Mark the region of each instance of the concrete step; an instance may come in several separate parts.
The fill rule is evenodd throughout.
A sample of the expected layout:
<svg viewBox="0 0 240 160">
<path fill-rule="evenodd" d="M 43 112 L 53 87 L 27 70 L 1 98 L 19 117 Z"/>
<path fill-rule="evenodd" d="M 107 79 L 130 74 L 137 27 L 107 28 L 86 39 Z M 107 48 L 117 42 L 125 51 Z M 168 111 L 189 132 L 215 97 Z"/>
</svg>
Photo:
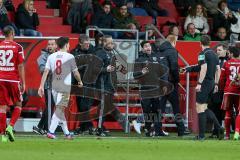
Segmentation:
<svg viewBox="0 0 240 160">
<path fill-rule="evenodd" d="M 61 17 L 56 17 L 52 16 L 54 17 L 39 17 L 40 23 L 42 25 L 62 25 L 63 23 L 63 21 Z"/>
<path fill-rule="evenodd" d="M 71 26 L 67 25 L 54 25 L 44 24 L 40 24 L 42 25 L 38 26 L 38 31 L 42 32 L 43 33 L 71 33 Z"/>
</svg>

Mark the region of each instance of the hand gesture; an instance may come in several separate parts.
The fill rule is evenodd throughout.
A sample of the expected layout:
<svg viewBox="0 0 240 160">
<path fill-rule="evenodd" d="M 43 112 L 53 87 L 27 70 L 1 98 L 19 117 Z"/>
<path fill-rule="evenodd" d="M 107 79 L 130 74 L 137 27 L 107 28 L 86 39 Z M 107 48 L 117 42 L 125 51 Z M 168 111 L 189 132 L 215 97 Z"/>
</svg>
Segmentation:
<svg viewBox="0 0 240 160">
<path fill-rule="evenodd" d="M 113 72 L 115 69 L 115 67 L 111 65 L 108 65 L 107 68 L 107 72 Z"/>
<path fill-rule="evenodd" d="M 38 90 L 38 95 L 41 97 L 43 97 L 44 93 L 44 89 L 41 85 Z"/>
<path fill-rule="evenodd" d="M 148 67 L 144 67 L 142 70 L 142 74 L 145 74 L 149 72 Z"/>
<path fill-rule="evenodd" d="M 79 81 L 78 83 L 78 87 L 81 88 L 83 87 L 83 85 L 82 81 Z"/>
<path fill-rule="evenodd" d="M 195 89 L 196 89 L 196 92 L 200 92 L 201 90 L 201 86 L 202 85 L 198 84 Z"/>
</svg>

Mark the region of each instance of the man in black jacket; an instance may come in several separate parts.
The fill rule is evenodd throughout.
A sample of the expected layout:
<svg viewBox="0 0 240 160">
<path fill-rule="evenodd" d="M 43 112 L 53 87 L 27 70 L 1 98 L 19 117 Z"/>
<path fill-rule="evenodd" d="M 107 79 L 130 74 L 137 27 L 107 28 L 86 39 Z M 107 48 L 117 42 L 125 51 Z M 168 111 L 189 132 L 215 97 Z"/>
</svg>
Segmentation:
<svg viewBox="0 0 240 160">
<path fill-rule="evenodd" d="M 97 135 L 100 136 L 106 136 L 107 134 L 103 129 L 103 125 L 105 120 L 105 116 L 109 113 L 113 116 L 115 120 L 117 120 L 124 130 L 126 125 L 126 123 L 125 119 L 118 109 L 114 106 L 113 101 L 113 97 L 114 93 L 116 90 L 117 81 L 116 58 L 114 54 L 113 53 L 113 48 L 114 46 L 112 37 L 110 35 L 106 35 L 104 36 L 103 37 L 103 48 L 101 49 L 96 50 L 95 55 L 103 62 L 96 68 L 101 68 L 101 69 L 100 73 L 95 73 L 93 74 L 98 75 L 96 83 L 96 86 L 97 90 L 101 92 L 102 95 L 104 91 L 104 102 L 103 106 L 101 104 L 101 109 L 104 106 L 102 117 L 102 122 L 101 127 L 97 129 Z"/>
<path fill-rule="evenodd" d="M 164 67 L 165 62 L 164 58 L 152 52 L 152 48 L 149 42 L 145 41 L 144 40 L 141 44 L 142 50 L 139 54 L 139 58 L 135 61 L 133 77 L 136 79 L 140 82 L 141 86 L 141 103 L 144 115 L 145 127 L 145 133 L 147 137 L 151 136 L 161 136 L 166 135 L 162 132 L 161 127 L 161 111 L 159 97 L 163 95 L 168 94 L 172 89 L 173 88 L 171 84 L 166 81 L 168 78 L 168 73 L 167 75 L 168 70 L 167 67 Z M 152 132 L 151 125 L 154 124 L 154 129 Z M 154 130 L 155 134 L 155 135 L 151 134 L 153 133 Z M 137 128 L 136 131 L 138 130 Z"/>
<path fill-rule="evenodd" d="M 79 42 L 77 45 L 71 52 L 75 57 L 76 61 L 76 63 L 79 69 L 79 73 L 81 74 L 83 83 L 83 86 L 85 90 L 83 94 L 84 97 L 78 96 L 76 97 L 78 109 L 79 112 L 85 112 L 84 119 L 82 119 L 80 123 L 80 127 L 75 130 L 75 134 L 80 134 L 86 131 L 91 135 L 93 134 L 93 125 L 89 117 L 89 111 L 92 105 L 93 105 L 94 99 L 86 96 L 87 92 L 90 92 L 86 89 L 89 87 L 92 88 L 96 85 L 93 83 L 88 83 L 88 79 L 86 78 L 88 75 L 86 73 L 88 65 L 93 65 L 86 61 L 84 63 L 83 60 L 90 59 L 88 58 L 94 54 L 94 47 L 90 44 L 90 40 L 88 36 L 84 34 L 81 34 L 79 38 Z M 74 78 L 73 83 L 75 86 L 77 83 Z"/>
<path fill-rule="evenodd" d="M 23 30 L 23 35 L 26 36 L 42 36 L 42 34 L 40 32 L 36 31 L 36 28 L 39 24 L 39 20 L 38 15 L 36 11 L 36 10 L 33 5 L 34 5 L 34 1 L 32 0 L 24 0 L 24 2 L 19 5 L 17 9 L 16 16 L 16 23 L 18 27 L 19 28 Z"/>
<path fill-rule="evenodd" d="M 162 110 L 164 113 L 165 109 L 167 100 L 169 100 L 172 106 L 174 117 L 175 115 L 175 122 L 177 126 L 178 132 L 178 136 L 182 136 L 185 134 L 187 134 L 187 131 L 185 131 L 185 127 L 184 125 L 182 116 L 180 112 L 179 101 L 179 94 L 178 90 L 179 76 L 178 57 L 178 53 L 174 45 L 176 43 L 176 39 L 171 44 L 169 40 L 157 40 L 155 44 L 155 52 L 162 56 L 166 58 L 167 62 L 167 66 L 169 69 L 169 82 L 173 84 L 175 86 L 174 87 L 173 91 L 169 94 L 161 98 L 160 103 L 162 107 Z"/>
</svg>

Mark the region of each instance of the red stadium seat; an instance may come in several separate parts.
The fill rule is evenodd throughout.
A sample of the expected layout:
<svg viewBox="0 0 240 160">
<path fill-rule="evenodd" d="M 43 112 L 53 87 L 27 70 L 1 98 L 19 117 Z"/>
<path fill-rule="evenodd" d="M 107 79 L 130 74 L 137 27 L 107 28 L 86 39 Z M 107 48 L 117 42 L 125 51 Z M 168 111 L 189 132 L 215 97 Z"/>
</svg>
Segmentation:
<svg viewBox="0 0 240 160">
<path fill-rule="evenodd" d="M 176 19 L 171 17 L 159 17 L 161 16 L 157 17 L 157 27 L 159 27 L 160 28 L 168 22 L 173 23 L 177 23 Z"/>
<path fill-rule="evenodd" d="M 177 10 L 174 4 L 175 3 L 162 2 L 162 4 L 159 0 L 159 6 L 162 8 L 166 9 L 168 11 L 169 15 L 167 16 L 172 17 L 174 17 L 172 18 L 178 19 L 179 17 L 178 11 Z"/>
<path fill-rule="evenodd" d="M 151 16 L 134 16 L 134 18 L 139 24 L 141 28 L 139 29 L 142 31 L 146 30 L 145 29 L 145 26 L 148 24 L 152 24 L 153 20 Z"/>
</svg>

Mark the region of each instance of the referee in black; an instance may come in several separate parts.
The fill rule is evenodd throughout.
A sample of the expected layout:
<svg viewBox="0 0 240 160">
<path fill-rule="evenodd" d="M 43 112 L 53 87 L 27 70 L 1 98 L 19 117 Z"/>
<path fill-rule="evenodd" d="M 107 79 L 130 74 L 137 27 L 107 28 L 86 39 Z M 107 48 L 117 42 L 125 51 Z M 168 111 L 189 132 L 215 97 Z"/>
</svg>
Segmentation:
<svg viewBox="0 0 240 160">
<path fill-rule="evenodd" d="M 205 131 L 207 118 L 209 118 L 212 120 L 216 120 L 216 116 L 215 115 L 212 111 L 207 108 L 208 103 L 208 99 L 212 94 L 213 92 L 217 92 L 218 90 L 218 84 L 220 76 L 220 67 L 218 58 L 214 51 L 210 48 L 210 44 L 211 38 L 207 35 L 202 35 L 201 38 L 201 43 L 202 53 L 201 51 L 198 57 L 198 64 L 194 66 L 192 66 L 185 68 L 186 73 L 187 72 L 199 72 L 199 76 L 198 81 L 196 88 L 196 110 L 198 114 L 199 131 L 199 135 L 196 138 L 199 140 L 204 140 L 205 138 Z M 218 129 L 219 139 L 223 139 L 224 129 L 219 126 Z"/>
</svg>

